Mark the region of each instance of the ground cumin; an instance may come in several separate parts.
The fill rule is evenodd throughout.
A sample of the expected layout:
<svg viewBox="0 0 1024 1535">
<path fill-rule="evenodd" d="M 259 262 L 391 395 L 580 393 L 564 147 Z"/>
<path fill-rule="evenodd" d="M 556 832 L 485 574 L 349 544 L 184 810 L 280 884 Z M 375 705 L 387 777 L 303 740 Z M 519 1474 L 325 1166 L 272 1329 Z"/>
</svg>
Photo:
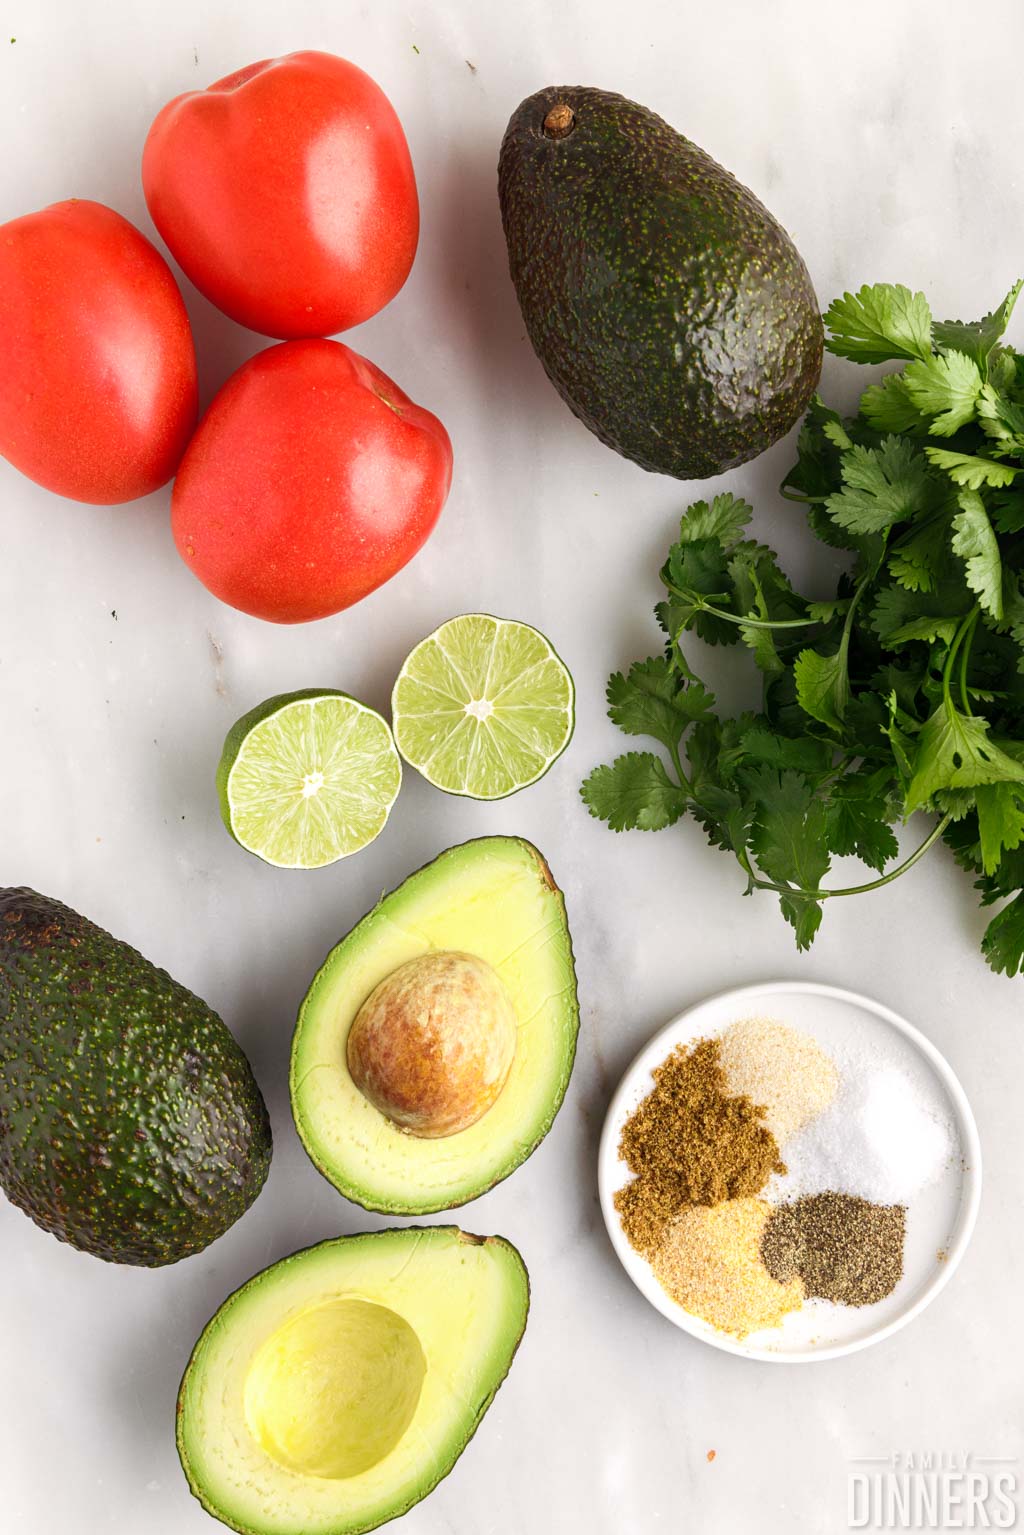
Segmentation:
<svg viewBox="0 0 1024 1535">
<path fill-rule="evenodd" d="M 649 1257 L 657 1250 L 666 1224 L 688 1205 L 710 1206 L 760 1192 L 773 1171 L 784 1172 L 777 1142 L 764 1121 L 764 1111 L 747 1096 L 728 1093 L 716 1039 L 701 1039 L 691 1046 L 678 1046 L 653 1073 L 655 1086 L 622 1127 L 619 1151 L 635 1178 L 614 1196 L 624 1231 L 634 1248 Z"/>
</svg>

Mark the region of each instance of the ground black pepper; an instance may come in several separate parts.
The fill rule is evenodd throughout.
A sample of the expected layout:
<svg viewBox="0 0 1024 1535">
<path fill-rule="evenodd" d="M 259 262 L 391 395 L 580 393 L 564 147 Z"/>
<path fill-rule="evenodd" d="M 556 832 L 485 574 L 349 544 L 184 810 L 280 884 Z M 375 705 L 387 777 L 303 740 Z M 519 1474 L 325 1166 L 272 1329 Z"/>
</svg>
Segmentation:
<svg viewBox="0 0 1024 1535">
<path fill-rule="evenodd" d="M 761 1258 L 772 1277 L 782 1284 L 794 1278 L 802 1279 L 807 1295 L 857 1307 L 874 1303 L 889 1295 L 902 1276 L 906 1209 L 901 1205 L 877 1205 L 858 1197 L 827 1191 L 772 1208 L 761 1239 Z"/>
</svg>

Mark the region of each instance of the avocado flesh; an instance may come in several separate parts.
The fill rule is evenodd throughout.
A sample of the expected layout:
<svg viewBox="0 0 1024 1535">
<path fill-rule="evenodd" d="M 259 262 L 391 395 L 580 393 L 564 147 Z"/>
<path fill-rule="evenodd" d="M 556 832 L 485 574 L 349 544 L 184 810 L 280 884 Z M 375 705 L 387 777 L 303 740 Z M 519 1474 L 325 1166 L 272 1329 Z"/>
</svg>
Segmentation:
<svg viewBox="0 0 1024 1535">
<path fill-rule="evenodd" d="M 401 1514 L 426 1495 L 451 1470 L 504 1379 L 525 1327 L 529 1301 L 527 1272 L 516 1249 L 503 1239 L 471 1237 L 449 1226 L 382 1231 L 329 1240 L 283 1260 L 256 1276 L 227 1300 L 204 1330 L 186 1370 L 178 1401 L 178 1449 L 191 1489 L 213 1516 L 246 1535 L 357 1535 Z"/>
<path fill-rule="evenodd" d="M 763 205 L 727 171 L 648 109 L 611 92 L 581 87 L 551 87 L 530 97 L 512 114 L 499 160 L 499 194 L 511 273 L 530 340 L 552 382 L 577 416 L 607 445 L 649 470 L 685 479 L 710 477 L 761 453 L 799 421 L 819 381 L 824 331 L 808 271 L 788 235 Z M 554 108 L 571 108 L 570 121 Z"/>
<path fill-rule="evenodd" d="M 291 1093 L 296 1127 L 316 1167 L 346 1196 L 369 1209 L 420 1215 L 468 1202 L 508 1175 L 529 1156 L 549 1129 L 564 1096 L 574 1060 L 578 1020 L 575 970 L 563 899 L 541 855 L 528 843 L 516 837 L 489 837 L 451 848 L 384 898 L 328 956 L 302 1005 L 292 1050 Z M 506 987 L 517 1017 L 516 1047 L 508 1077 L 494 1104 L 470 1127 L 439 1139 L 422 1139 L 404 1133 L 359 1093 L 348 1069 L 347 1036 L 358 1010 L 377 985 L 405 962 L 431 951 L 471 953 L 492 966 Z"/>
<path fill-rule="evenodd" d="M 264 1184 L 271 1156 L 271 1132 L 264 1102 L 245 1056 L 217 1015 L 208 1006 L 128 946 L 64 905 L 27 889 L 0 889 L 0 1185 L 11 1201 L 56 1237 L 107 1261 L 152 1266 L 175 1262 L 207 1246 L 245 1212 Z"/>
</svg>

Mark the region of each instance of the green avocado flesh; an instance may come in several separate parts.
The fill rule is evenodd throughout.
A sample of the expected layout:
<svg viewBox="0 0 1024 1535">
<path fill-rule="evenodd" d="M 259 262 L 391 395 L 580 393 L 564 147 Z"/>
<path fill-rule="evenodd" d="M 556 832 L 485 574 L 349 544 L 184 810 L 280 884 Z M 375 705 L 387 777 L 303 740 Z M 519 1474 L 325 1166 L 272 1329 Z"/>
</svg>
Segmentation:
<svg viewBox="0 0 1024 1535">
<path fill-rule="evenodd" d="M 767 209 L 727 171 L 648 109 L 613 93 L 584 87 L 551 87 L 524 100 L 509 122 L 499 157 L 499 195 L 513 281 L 531 342 L 551 380 L 576 415 L 606 444 L 644 468 L 682 478 L 707 478 L 757 455 L 787 432 L 802 415 L 820 376 L 824 329 L 808 272 L 792 241 Z"/>
<path fill-rule="evenodd" d="M 187 1367 L 178 1400 L 178 1450 L 192 1490 L 209 1512 L 236 1530 L 254 1535 L 357 1535 L 405 1512 L 447 1475 L 475 1431 L 509 1368 L 525 1327 L 529 1303 L 528 1275 L 516 1248 L 500 1237 L 479 1238 L 448 1227 L 380 1231 L 326 1241 L 274 1264 L 234 1293 L 206 1326 Z"/>
<path fill-rule="evenodd" d="M 47 1231 L 100 1259 L 150 1267 L 173 1262 L 201 1250 L 230 1227 L 256 1198 L 266 1178 L 271 1156 L 271 1133 L 265 1105 L 246 1058 L 217 1014 L 136 951 L 57 901 L 23 889 L 0 889 L 0 1185 L 10 1200 Z"/>
<path fill-rule="evenodd" d="M 316 1167 L 346 1196 L 369 1209 L 417 1215 L 448 1208 L 473 1199 L 521 1165 L 547 1133 L 563 1099 L 574 1060 L 578 1023 L 576 978 L 563 898 L 538 850 L 517 837 L 479 838 L 450 849 L 387 895 L 326 958 L 302 1006 L 292 1047 L 291 1102 L 299 1134 Z M 473 1125 L 440 1139 L 422 1139 L 403 1132 L 358 1091 L 347 1066 L 347 1036 L 357 1013 L 377 984 L 406 962 L 433 951 L 456 951 L 478 957 L 493 967 L 510 996 L 516 1016 L 516 1045 L 509 1074 L 495 1102 Z"/>
</svg>

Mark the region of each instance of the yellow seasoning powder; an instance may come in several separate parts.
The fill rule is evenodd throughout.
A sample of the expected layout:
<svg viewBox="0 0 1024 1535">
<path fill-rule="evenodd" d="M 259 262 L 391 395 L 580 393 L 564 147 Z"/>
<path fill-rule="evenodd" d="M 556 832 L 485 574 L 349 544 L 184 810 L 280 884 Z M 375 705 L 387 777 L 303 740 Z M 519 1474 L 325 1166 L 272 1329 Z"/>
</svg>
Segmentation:
<svg viewBox="0 0 1024 1535">
<path fill-rule="evenodd" d="M 762 1237 L 772 1208 L 764 1200 L 746 1196 L 712 1206 L 692 1206 L 683 1210 L 665 1229 L 652 1261 L 653 1272 L 666 1292 L 687 1311 L 727 1334 L 742 1338 L 761 1329 L 778 1327 L 787 1313 L 802 1307 L 805 1287 L 799 1277 L 780 1283 L 769 1274 L 761 1256 Z"/>
</svg>

